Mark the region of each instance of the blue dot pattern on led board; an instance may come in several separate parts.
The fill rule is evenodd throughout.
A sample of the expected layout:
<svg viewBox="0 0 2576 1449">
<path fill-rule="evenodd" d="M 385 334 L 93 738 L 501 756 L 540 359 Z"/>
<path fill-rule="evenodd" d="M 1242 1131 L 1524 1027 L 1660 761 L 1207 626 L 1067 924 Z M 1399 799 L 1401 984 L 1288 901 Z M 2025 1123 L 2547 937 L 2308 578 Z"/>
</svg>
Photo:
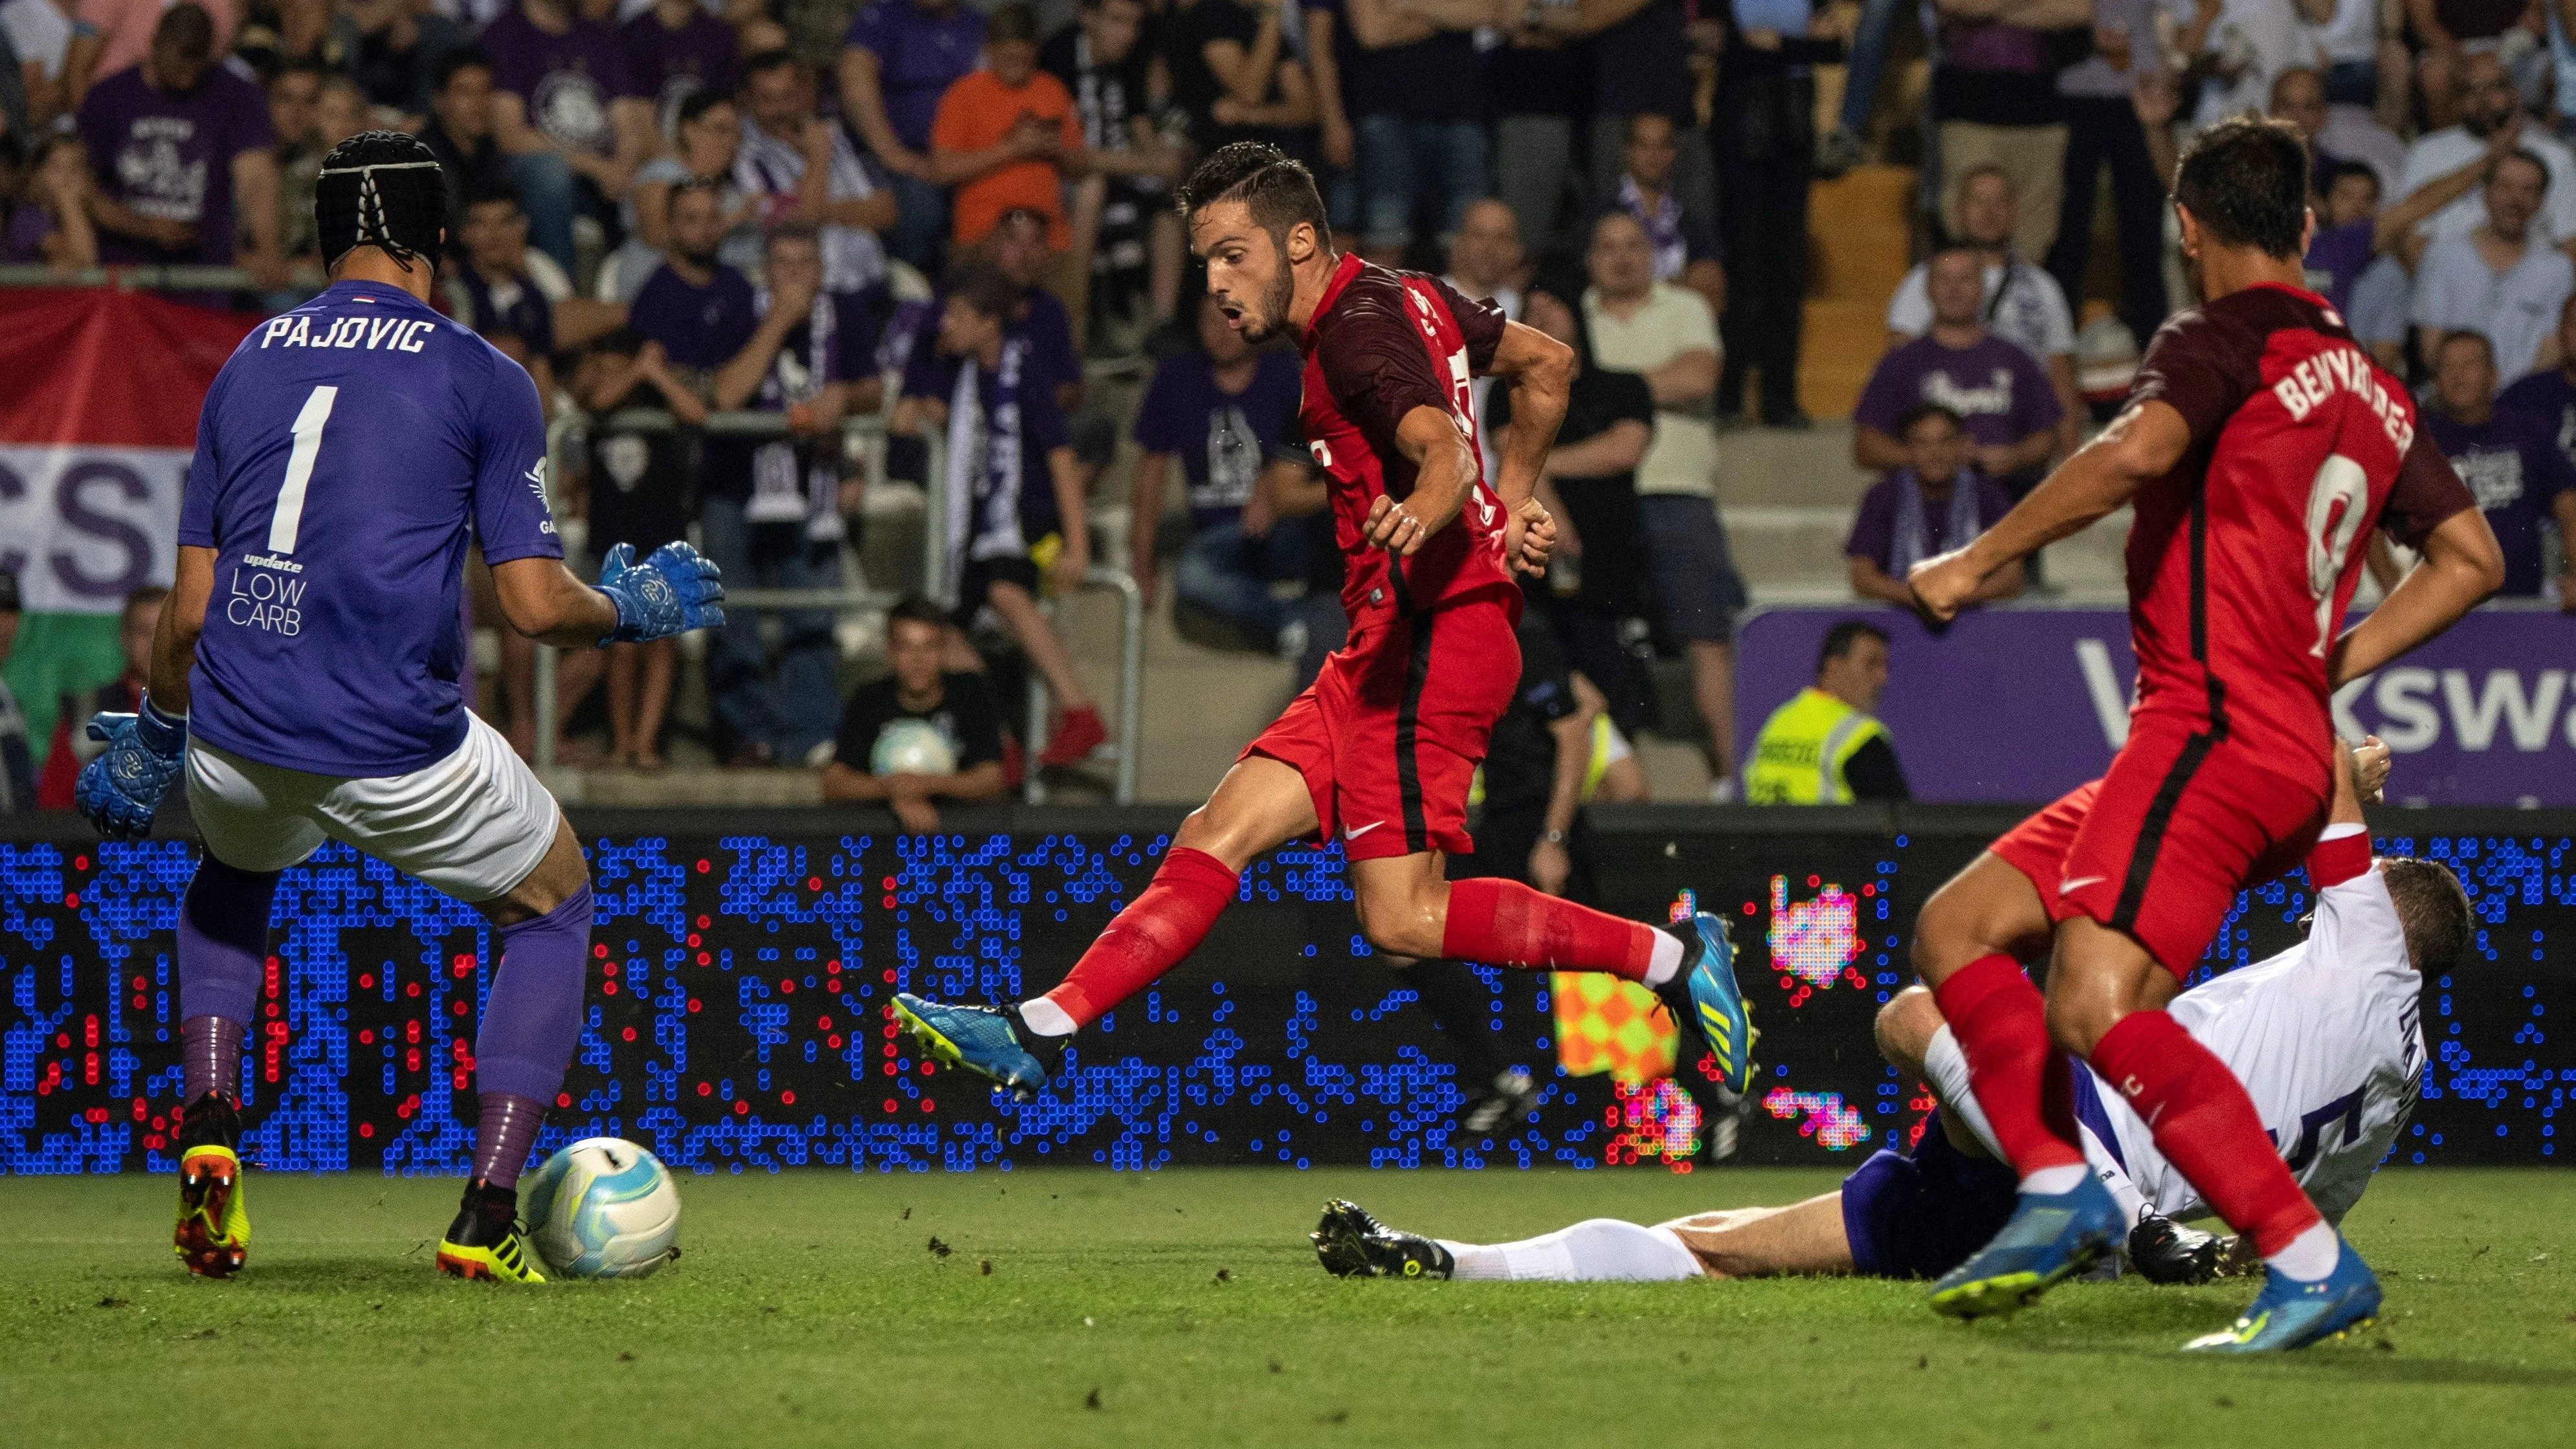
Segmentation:
<svg viewBox="0 0 2576 1449">
<path fill-rule="evenodd" d="M 597 908 L 584 1034 L 539 1152 L 594 1134 L 633 1137 L 678 1171 L 968 1169 L 1070 1161 L 1141 1170 L 1179 1162 L 1481 1167 L 1634 1162 L 1689 1139 L 1699 1119 L 1689 1100 L 1558 1073 L 1545 976 L 1480 968 L 1511 1055 L 1544 1083 L 1535 1118 L 1473 1140 L 1455 1126 L 1464 1099 L 1450 1053 L 1413 989 L 1357 936 L 1338 848 L 1291 847 L 1257 862 L 1199 953 L 1081 1037 L 1065 1084 L 1026 1104 L 997 1100 L 974 1079 L 928 1073 L 885 1013 L 897 989 L 953 1000 L 1010 1001 L 1051 985 L 1161 861 L 1161 835 L 815 835 L 589 839 Z M 336 844 L 284 877 L 244 1065 L 245 1157 L 269 1170 L 460 1175 L 470 1160 L 474 1025 L 492 975 L 494 935 L 473 910 Z M 1922 898 L 1984 842 L 1916 828 L 1910 836 L 1606 837 L 1608 908 L 1655 920 L 1683 885 L 1733 921 L 1766 1037 L 1746 1160 L 1842 1164 L 1916 1134 L 1931 1102 L 1871 1053 L 1869 1016 L 1910 978 L 1904 932 Z M 0 845 L 0 1171 L 16 1174 L 171 1168 L 168 1126 L 180 1089 L 175 925 L 193 846 L 66 841 Z M 2553 1042 L 2548 1007 L 2576 1007 L 2576 973 L 2546 943 L 2576 930 L 2569 840 L 2480 836 L 2382 839 L 2382 850 L 2440 859 L 2461 873 L 2479 913 L 2469 959 L 2426 986 L 2423 1100 L 2395 1161 L 2555 1161 L 2555 1116 L 2576 1090 L 2576 1054 Z M 2308 896 L 2296 875 L 2245 894 L 2196 978 L 2268 955 L 2293 939 Z"/>
</svg>

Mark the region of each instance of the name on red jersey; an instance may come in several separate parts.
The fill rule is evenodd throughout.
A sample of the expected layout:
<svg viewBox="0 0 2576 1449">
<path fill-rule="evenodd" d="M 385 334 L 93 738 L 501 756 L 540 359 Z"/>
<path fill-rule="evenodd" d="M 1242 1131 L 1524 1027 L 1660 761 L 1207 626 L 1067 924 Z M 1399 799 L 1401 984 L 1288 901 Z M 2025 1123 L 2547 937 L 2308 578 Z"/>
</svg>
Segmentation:
<svg viewBox="0 0 2576 1449">
<path fill-rule="evenodd" d="M 2294 422 L 2305 422 L 2309 414 L 2341 391 L 2355 395 L 2377 416 L 2400 458 L 2406 454 L 2416 430 L 2410 411 L 2384 388 L 2379 370 L 2367 355 L 2351 345 L 2331 347 L 2302 361 L 2273 384 L 2272 392 Z"/>
</svg>

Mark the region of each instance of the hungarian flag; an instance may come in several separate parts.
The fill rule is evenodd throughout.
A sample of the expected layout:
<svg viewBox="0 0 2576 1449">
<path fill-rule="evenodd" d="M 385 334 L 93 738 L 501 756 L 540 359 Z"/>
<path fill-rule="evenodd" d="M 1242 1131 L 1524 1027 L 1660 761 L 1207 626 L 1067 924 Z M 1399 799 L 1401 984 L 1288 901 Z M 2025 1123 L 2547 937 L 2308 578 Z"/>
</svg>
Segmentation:
<svg viewBox="0 0 2576 1449">
<path fill-rule="evenodd" d="M 0 462 L 0 566 L 18 575 L 27 613 L 3 677 L 25 714 L 31 740 L 40 751 L 53 735 L 62 697 L 87 691 L 118 677 L 125 662 L 116 636 L 121 603 L 135 588 L 171 583 L 179 500 L 204 396 L 221 366 L 257 320 L 111 289 L 0 290 Z"/>
</svg>

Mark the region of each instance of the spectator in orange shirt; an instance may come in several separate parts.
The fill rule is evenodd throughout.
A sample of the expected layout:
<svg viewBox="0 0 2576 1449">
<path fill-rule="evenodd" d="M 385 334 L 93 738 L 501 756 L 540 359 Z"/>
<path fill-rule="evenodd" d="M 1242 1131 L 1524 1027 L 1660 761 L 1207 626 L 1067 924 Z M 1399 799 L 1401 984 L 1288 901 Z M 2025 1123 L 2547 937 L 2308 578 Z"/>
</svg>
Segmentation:
<svg viewBox="0 0 2576 1449">
<path fill-rule="evenodd" d="M 1047 219 L 1049 249 L 1062 253 L 1071 243 L 1060 190 L 1064 179 L 1086 170 L 1081 120 L 1069 90 L 1054 76 L 1039 69 L 1038 27 L 1034 8 L 1017 0 L 993 12 L 986 31 L 986 68 L 964 74 L 943 93 L 932 127 L 929 180 L 953 188 L 953 242 L 960 247 L 978 244 L 1006 212 L 1025 208 Z"/>
</svg>

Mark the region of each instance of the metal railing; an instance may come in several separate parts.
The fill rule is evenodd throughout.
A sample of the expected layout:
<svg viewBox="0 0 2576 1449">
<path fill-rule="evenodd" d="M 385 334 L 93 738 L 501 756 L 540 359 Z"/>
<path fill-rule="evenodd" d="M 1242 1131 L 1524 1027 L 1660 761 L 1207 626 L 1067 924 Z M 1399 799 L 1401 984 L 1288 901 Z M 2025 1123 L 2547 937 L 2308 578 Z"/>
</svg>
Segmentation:
<svg viewBox="0 0 2576 1449">
<path fill-rule="evenodd" d="M 1135 801 L 1141 729 L 1143 630 L 1142 590 L 1125 571 L 1096 565 L 1085 577 L 1085 589 L 1113 589 L 1121 595 L 1120 704 L 1113 797 L 1121 805 Z M 862 587 L 770 589 L 728 587 L 724 607 L 765 612 L 812 609 L 840 613 L 885 611 L 903 596 L 897 592 Z M 923 594 L 940 597 L 947 563 L 945 430 L 924 431 Z M 679 422 L 668 410 L 637 408 L 596 417 L 566 408 L 548 428 L 549 475 L 561 477 L 565 444 L 575 432 L 602 429 L 648 432 L 677 430 Z M 551 770 L 558 758 L 557 650 L 539 644 L 535 662 L 536 767 Z M 792 433 L 783 414 L 763 410 L 712 413 L 699 430 L 712 435 L 784 438 Z M 848 420 L 843 426 L 844 441 L 859 441 L 867 458 L 867 485 L 872 488 L 885 485 L 885 417 L 873 414 Z M 1044 684 L 1033 674 L 1030 697 L 1035 721 L 1025 746 L 1032 761 L 1043 748 Z M 1034 804 L 1045 800 L 1044 787 L 1033 767 L 1026 773 L 1026 798 Z"/>
</svg>

